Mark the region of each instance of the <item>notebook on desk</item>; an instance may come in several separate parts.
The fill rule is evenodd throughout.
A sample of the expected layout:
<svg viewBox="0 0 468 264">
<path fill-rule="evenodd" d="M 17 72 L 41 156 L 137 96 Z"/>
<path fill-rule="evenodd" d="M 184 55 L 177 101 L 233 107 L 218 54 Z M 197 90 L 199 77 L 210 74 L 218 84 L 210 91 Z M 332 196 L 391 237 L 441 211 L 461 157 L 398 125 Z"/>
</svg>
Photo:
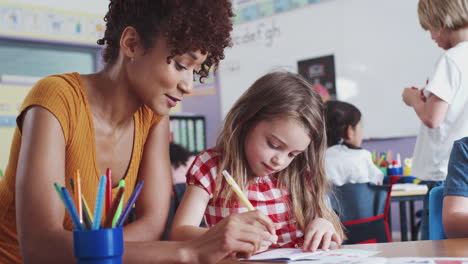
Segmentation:
<svg viewBox="0 0 468 264">
<path fill-rule="evenodd" d="M 314 252 L 305 252 L 301 249 L 295 248 L 283 248 L 279 249 L 275 249 L 260 253 L 255 255 L 248 259 L 241 259 L 241 261 L 274 262 L 288 262 L 310 260 L 314 260 L 332 258 L 351 258 L 355 259 L 368 257 L 379 253 L 379 251 L 360 250 L 350 249 L 342 249 L 328 250 L 326 251 L 322 250 L 318 250 Z"/>
<path fill-rule="evenodd" d="M 427 185 L 422 184 L 404 183 L 397 183 L 392 185 L 392 191 L 427 191 L 428 189 Z"/>
</svg>

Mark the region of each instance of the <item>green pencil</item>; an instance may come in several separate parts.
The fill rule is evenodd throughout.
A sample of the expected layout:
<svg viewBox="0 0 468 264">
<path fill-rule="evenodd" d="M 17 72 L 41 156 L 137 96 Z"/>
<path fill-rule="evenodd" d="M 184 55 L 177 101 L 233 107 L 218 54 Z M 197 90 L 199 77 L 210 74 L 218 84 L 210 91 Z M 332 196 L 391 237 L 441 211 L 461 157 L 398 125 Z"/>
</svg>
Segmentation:
<svg viewBox="0 0 468 264">
<path fill-rule="evenodd" d="M 114 228 L 115 227 L 118 220 L 122 212 L 124 198 L 124 194 L 123 194 L 116 212 L 112 221 L 112 228 Z M 119 186 L 118 184 L 119 190 L 121 187 L 125 187 L 125 179 L 124 181 L 123 179 L 119 181 Z"/>
</svg>

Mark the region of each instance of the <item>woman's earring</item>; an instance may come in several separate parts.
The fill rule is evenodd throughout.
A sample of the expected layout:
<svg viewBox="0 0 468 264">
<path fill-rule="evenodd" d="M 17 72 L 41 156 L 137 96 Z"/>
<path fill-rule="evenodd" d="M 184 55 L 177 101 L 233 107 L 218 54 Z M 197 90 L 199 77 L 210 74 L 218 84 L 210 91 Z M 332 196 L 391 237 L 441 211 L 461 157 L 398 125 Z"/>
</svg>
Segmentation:
<svg viewBox="0 0 468 264">
<path fill-rule="evenodd" d="M 131 57 L 130 59 L 130 63 L 134 63 L 134 57 Z"/>
</svg>

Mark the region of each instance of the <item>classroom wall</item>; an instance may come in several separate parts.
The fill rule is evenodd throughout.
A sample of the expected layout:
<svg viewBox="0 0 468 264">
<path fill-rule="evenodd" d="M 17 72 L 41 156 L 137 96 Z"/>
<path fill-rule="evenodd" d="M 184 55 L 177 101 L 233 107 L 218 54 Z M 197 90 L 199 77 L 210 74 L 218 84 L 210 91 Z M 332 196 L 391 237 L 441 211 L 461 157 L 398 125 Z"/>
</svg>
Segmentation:
<svg viewBox="0 0 468 264">
<path fill-rule="evenodd" d="M 280 69 L 297 72 L 299 61 L 330 55 L 334 55 L 337 95 L 338 99 L 347 101 L 357 106 L 363 114 L 363 120 L 365 125 L 364 134 L 366 138 L 384 138 L 416 135 L 419 127 L 418 119 L 411 108 L 407 107 L 401 100 L 401 94 L 404 88 L 412 86 L 422 87 L 425 83 L 442 51 L 431 39 L 429 33 L 423 30 L 418 22 L 417 11 L 417 0 L 334 0 L 304 1 L 236 0 L 242 8 L 236 12 L 252 18 L 234 26 L 233 36 L 234 46 L 226 51 L 226 58 L 221 64 L 221 97 L 222 117 L 226 114 L 237 98 L 258 78 L 268 72 Z M 259 4 L 268 3 L 274 7 L 274 14 L 262 15 L 264 5 Z M 294 9 L 294 3 L 301 6 Z"/>
<path fill-rule="evenodd" d="M 207 95 L 185 98 L 180 109 L 182 112 L 200 115 L 204 115 L 206 119 L 206 123 L 207 133 L 206 137 L 207 141 L 207 146 L 210 147 L 214 146 L 216 137 L 221 123 L 219 93 L 212 95 Z M 82 0 L 78 1 L 74 0 L 15 0 L 15 3 L 20 4 L 30 5 L 61 10 L 84 12 L 87 13 L 100 15 L 104 16 L 107 11 L 109 0 Z M 101 57 L 98 55 L 98 69 L 102 68 L 103 63 Z"/>
<path fill-rule="evenodd" d="M 410 158 L 413 156 L 413 152 L 416 141 L 416 136 L 410 137 L 391 138 L 383 139 L 368 139 L 364 140 L 361 147 L 370 151 L 385 152 L 391 151 L 394 154 L 400 153 L 402 160 L 405 158 Z"/>
<path fill-rule="evenodd" d="M 207 119 L 207 143 L 208 147 L 214 146 L 223 118 L 232 103 L 237 99 L 241 92 L 247 88 L 247 85 L 239 85 L 233 90 L 222 82 L 217 84 L 217 94 L 208 96 L 201 96 L 186 98 L 182 107 L 182 111 L 205 115 Z M 104 15 L 107 10 L 108 0 L 82 0 L 78 1 L 72 0 L 15 0 L 15 3 L 26 4 L 50 8 L 65 10 L 85 12 L 95 14 Z M 402 152 L 402 157 L 411 156 L 413 146 L 411 137 L 405 137 L 400 139 L 394 138 L 379 140 L 366 140 L 362 147 L 372 150 Z M 343 0 L 336 0 L 332 1 L 326 1 L 317 5 L 311 5 L 300 12 L 313 13 L 315 9 L 330 11 L 334 11 L 338 16 L 343 10 L 342 4 Z M 228 50 L 226 59 L 221 65 L 219 79 L 223 79 L 223 72 L 225 76 L 238 67 L 237 58 L 232 55 L 232 50 Z M 395 2 L 407 1 L 414 8 L 415 0 L 398 0 Z M 368 2 L 360 0 L 354 0 L 354 4 L 368 3 Z M 399 24 L 401 19 L 391 20 L 391 23 Z M 243 27 L 236 25 L 235 29 L 239 30 Z M 285 14 L 281 16 L 290 16 L 295 14 Z M 395 107 L 404 108 L 402 104 Z M 337 37 L 336 41 L 340 41 L 341 37 Z M 407 37 L 406 42 L 412 42 Z M 294 46 L 294 41 L 289 44 Z M 327 24 L 326 18 L 323 23 Z M 236 75 L 236 78 L 243 77 Z M 379 90 L 379 86 L 374 89 Z M 421 34 L 417 35 L 418 39 Z M 313 33 L 312 30 L 308 33 Z M 268 47 L 263 48 L 268 49 Z"/>
</svg>

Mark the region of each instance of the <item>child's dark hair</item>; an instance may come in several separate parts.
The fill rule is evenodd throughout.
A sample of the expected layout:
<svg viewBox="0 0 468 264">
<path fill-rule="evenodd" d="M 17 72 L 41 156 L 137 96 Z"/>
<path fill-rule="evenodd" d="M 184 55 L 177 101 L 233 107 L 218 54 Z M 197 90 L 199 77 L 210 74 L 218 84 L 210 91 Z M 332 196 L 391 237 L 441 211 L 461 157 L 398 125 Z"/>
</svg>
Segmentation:
<svg viewBox="0 0 468 264">
<path fill-rule="evenodd" d="M 181 166 L 186 164 L 191 155 L 191 153 L 186 149 L 180 145 L 179 145 L 175 143 L 171 142 L 169 148 L 170 146 L 170 157 L 171 165 L 176 169 Z"/>
<path fill-rule="evenodd" d="M 172 49 L 171 54 L 168 58 L 168 63 L 173 56 L 183 54 L 190 51 L 199 51 L 208 55 L 199 72 L 200 78 L 207 77 L 211 66 L 217 67 L 220 60 L 224 59 L 224 49 L 232 45 L 230 34 L 232 27 L 231 17 L 233 17 L 231 0 L 110 0 L 109 9 L 104 18 L 106 25 L 104 37 L 96 42 L 100 45 L 106 45 L 103 55 L 104 63 L 114 64 L 119 54 L 121 33 L 128 26 L 134 27 L 138 33 L 146 50 L 150 49 L 159 35 L 167 38 L 168 44 Z"/>
<path fill-rule="evenodd" d="M 361 119 L 361 113 L 358 108 L 351 104 L 345 102 L 339 101 L 327 101 L 325 104 L 325 115 L 326 123 L 327 139 L 327 143 L 329 147 L 337 144 L 342 140 L 346 139 L 346 133 L 348 126 L 354 127 L 358 124 Z"/>
</svg>

